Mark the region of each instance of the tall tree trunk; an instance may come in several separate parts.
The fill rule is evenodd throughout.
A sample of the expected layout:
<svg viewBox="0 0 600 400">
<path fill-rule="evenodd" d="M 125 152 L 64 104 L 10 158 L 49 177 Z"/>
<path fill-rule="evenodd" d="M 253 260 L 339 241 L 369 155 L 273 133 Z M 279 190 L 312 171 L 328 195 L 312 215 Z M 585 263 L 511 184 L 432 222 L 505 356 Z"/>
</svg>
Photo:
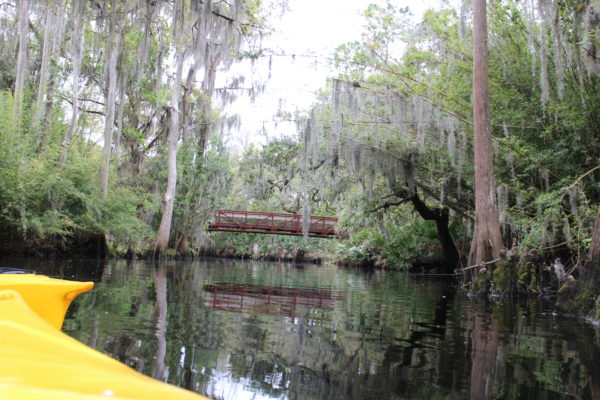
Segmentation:
<svg viewBox="0 0 600 400">
<path fill-rule="evenodd" d="M 123 125 L 124 112 L 125 104 L 125 86 L 127 81 L 125 72 L 123 72 L 120 77 L 119 87 L 118 92 L 119 90 L 119 101 L 116 120 L 117 124 L 117 137 L 115 143 L 115 159 L 118 163 L 119 153 L 122 139 Z"/>
<path fill-rule="evenodd" d="M 185 143 L 188 135 L 188 128 L 190 124 L 191 111 L 190 96 L 193 90 L 195 78 L 197 71 L 200 66 L 201 57 L 198 53 L 194 56 L 194 60 L 193 64 L 190 67 L 188 71 L 187 77 L 185 81 L 183 93 L 181 101 L 181 122 L 183 131 L 182 134 L 182 139 Z"/>
<path fill-rule="evenodd" d="M 167 187 L 164 194 L 163 201 L 163 211 L 160 225 L 158 230 L 154 248 L 156 256 L 168 248 L 176 190 L 177 176 L 177 158 L 179 135 L 179 89 L 181 80 L 184 58 L 184 50 L 178 50 L 177 57 L 177 67 L 175 79 L 173 85 L 171 100 L 171 105 L 169 109 L 169 129 L 167 141 L 168 153 L 168 170 Z"/>
<path fill-rule="evenodd" d="M 447 208 L 440 208 L 430 209 L 419 197 L 416 190 L 410 199 L 415 209 L 423 219 L 435 221 L 438 240 L 442 247 L 446 264 L 445 268 L 445 272 L 452 273 L 458 266 L 460 259 L 459 253 L 449 228 L 449 213 Z"/>
<path fill-rule="evenodd" d="M 47 88 L 49 56 L 51 49 L 51 44 L 52 40 L 51 33 L 54 29 L 56 17 L 54 5 L 48 3 L 47 7 L 45 21 L 43 45 L 38 88 L 32 124 L 33 131 L 38 131 L 45 107 L 45 100 Z"/>
<path fill-rule="evenodd" d="M 54 21 L 54 25 L 51 27 L 52 31 L 51 35 L 52 39 L 48 69 L 48 76 L 43 116 L 40 122 L 41 130 L 39 136 L 39 150 L 40 154 L 44 154 L 48 145 L 51 119 L 54 102 L 54 94 L 58 72 L 58 60 L 63 41 L 63 39 L 66 23 L 66 18 L 65 14 L 59 12 L 56 16 Z M 63 4 L 61 0 L 58 4 Z"/>
<path fill-rule="evenodd" d="M 112 149 L 113 135 L 115 116 L 115 105 L 117 85 L 117 63 L 119 44 L 118 36 L 117 39 L 112 41 L 112 46 L 109 53 L 108 88 L 105 95 L 106 108 L 104 132 L 103 160 L 101 169 L 100 180 L 100 185 L 103 199 L 106 199 L 108 192 L 108 186 L 110 163 Z"/>
<path fill-rule="evenodd" d="M 211 56 L 208 65 L 205 66 L 205 72 L 201 87 L 203 96 L 198 99 L 200 117 L 195 151 L 197 156 L 194 158 L 193 171 L 190 177 L 187 207 L 183 211 L 182 226 L 176 244 L 176 248 L 180 254 L 187 252 L 187 246 L 189 242 L 187 237 L 191 235 L 192 228 L 197 224 L 191 216 L 199 208 L 201 201 L 201 186 L 195 183 L 196 178 L 201 176 L 204 162 L 203 157 L 211 126 L 208 120 L 212 111 L 212 104 L 211 100 L 214 93 L 216 78 L 217 67 L 221 59 L 219 51 L 213 56 Z M 196 60 L 193 66 L 190 69 L 186 81 L 184 93 L 182 100 L 182 121 L 185 131 L 190 123 L 191 106 L 189 103 L 189 99 L 196 73 L 201 61 L 201 55 L 198 51 L 195 56 Z"/>
<path fill-rule="evenodd" d="M 20 131 L 21 121 L 21 116 L 24 98 L 24 83 L 27 64 L 28 32 L 29 0 L 19 0 L 19 18 L 18 27 L 19 43 L 17 61 L 17 66 L 15 79 L 14 100 L 14 111 L 13 116 L 15 120 L 17 131 Z"/>
<path fill-rule="evenodd" d="M 167 51 L 164 47 L 161 47 L 158 52 L 158 56 L 156 57 L 155 66 L 154 93 L 160 93 L 162 83 L 163 69 L 164 69 L 163 65 L 163 61 L 164 55 Z M 157 128 L 159 118 L 153 118 L 151 122 L 151 129 L 154 130 Z M 156 114 L 159 115 L 158 111 Z"/>
<path fill-rule="evenodd" d="M 192 105 L 190 103 L 190 97 L 193 90 L 196 74 L 201 64 L 202 56 L 200 49 L 195 48 L 194 61 L 189 68 L 184 85 L 181 101 L 181 139 L 183 143 L 188 142 L 189 132 L 192 129 L 191 116 Z M 187 253 L 189 244 L 187 237 L 194 222 L 189 216 L 194 208 L 194 199 L 197 194 L 198 186 L 194 183 L 198 175 L 194 172 L 186 175 L 188 175 L 188 182 L 184 185 L 189 189 L 185 196 L 187 206 L 183 207 L 180 229 L 175 245 L 176 251 L 180 254 Z M 200 162 L 197 156 L 193 162 Z"/>
<path fill-rule="evenodd" d="M 473 265 L 498 258 L 502 247 L 502 242 L 496 200 L 493 161 L 493 153 L 491 139 L 491 127 L 489 115 L 487 27 L 486 12 L 486 0 L 473 0 L 473 93 L 474 149 L 475 171 L 475 227 L 469 255 L 469 264 Z"/>
<path fill-rule="evenodd" d="M 206 99 L 212 99 L 215 85 L 217 68 L 220 62 L 221 58 L 220 52 L 218 52 L 210 58 L 210 62 L 205 69 L 205 76 L 203 82 L 202 89 L 205 95 L 203 100 L 201 116 L 202 114 L 203 123 L 200 128 L 199 133 L 198 145 L 197 147 L 199 164 L 198 173 L 201 173 L 203 162 L 203 156 L 208 138 L 211 127 L 211 125 L 208 120 L 211 110 L 212 105 L 210 101 L 206 101 Z"/>
<path fill-rule="evenodd" d="M 156 2 L 147 0 L 145 6 L 144 30 L 144 34 L 138 53 L 139 62 L 137 65 L 135 73 L 135 82 L 139 84 L 148 60 L 150 38 L 151 36 L 151 27 L 152 21 L 155 16 L 155 12 L 157 8 Z"/>
<path fill-rule="evenodd" d="M 79 116 L 78 102 L 79 94 L 79 81 L 80 69 L 83 53 L 83 45 L 84 37 L 82 28 L 83 24 L 82 21 L 85 10 L 85 0 L 73 0 L 74 24 L 72 36 L 73 68 L 73 72 L 72 77 L 73 81 L 72 92 L 72 113 L 70 125 L 63 138 L 60 159 L 60 170 L 64 169 L 66 163 L 69 146 L 76 131 L 78 126 Z"/>
</svg>

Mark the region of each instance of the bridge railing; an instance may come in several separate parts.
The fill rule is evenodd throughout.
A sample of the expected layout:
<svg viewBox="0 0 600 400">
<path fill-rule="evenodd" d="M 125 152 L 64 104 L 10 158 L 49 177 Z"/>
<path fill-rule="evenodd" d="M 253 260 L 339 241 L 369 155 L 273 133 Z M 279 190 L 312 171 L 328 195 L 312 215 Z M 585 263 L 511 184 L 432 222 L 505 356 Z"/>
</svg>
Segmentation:
<svg viewBox="0 0 600 400">
<path fill-rule="evenodd" d="M 208 231 L 224 231 L 241 232 L 268 233 L 288 235 L 303 235 L 303 216 L 298 214 L 276 213 L 253 211 L 229 210 L 218 210 L 215 214 L 215 221 L 209 225 Z M 308 223 L 308 232 L 309 236 L 323 237 L 333 237 L 335 234 L 335 227 L 338 219 L 333 217 L 314 216 L 310 216 Z"/>
</svg>

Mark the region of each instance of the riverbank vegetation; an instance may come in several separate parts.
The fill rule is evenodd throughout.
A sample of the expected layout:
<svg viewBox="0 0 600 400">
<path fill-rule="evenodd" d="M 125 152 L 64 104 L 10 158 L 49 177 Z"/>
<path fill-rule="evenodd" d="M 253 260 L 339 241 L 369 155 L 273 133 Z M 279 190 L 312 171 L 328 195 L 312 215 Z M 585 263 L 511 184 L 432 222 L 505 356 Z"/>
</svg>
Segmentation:
<svg viewBox="0 0 600 400">
<path fill-rule="evenodd" d="M 594 309 L 597 290 L 579 282 L 598 283 L 600 172 L 600 89 L 598 49 L 600 42 L 600 4 L 595 0 L 538 2 L 490 1 L 487 5 L 489 119 L 481 126 L 489 131 L 489 166 L 494 179 L 485 194 L 491 203 L 500 228 L 501 243 L 489 244 L 476 224 L 476 173 L 481 167 L 474 154 L 473 79 L 472 23 L 470 2 L 427 11 L 419 24 L 390 2 L 367 7 L 362 40 L 341 44 L 329 60 L 340 72 L 327 81 L 310 110 L 273 110 L 280 122 L 296 121 L 297 135 L 276 137 L 264 145 L 234 151 L 226 144 L 226 133 L 241 122 L 221 112 L 243 84 L 243 76 L 217 88 L 217 76 L 238 59 L 269 57 L 258 39 L 268 31 L 263 2 L 251 0 L 228 2 L 101 2 L 92 4 L 82 0 L 35 4 L 21 0 L 17 7 L 8 3 L 0 5 L 0 28 L 5 38 L 0 48 L 0 218 L 3 251 L 42 254 L 70 253 L 124 256 L 193 256 L 203 254 L 296 260 L 299 252 L 332 253 L 340 264 L 468 274 L 472 291 L 497 294 L 544 293 L 560 288 L 582 314 Z M 338 241 L 207 234 L 206 225 L 217 208 L 339 216 Z"/>
<path fill-rule="evenodd" d="M 16 5 L 9 2 L 0 5 L 0 27 L 4 39 L 0 51 L 0 108 L 3 115 L 0 130 L 0 144 L 3 156 L 0 161 L 0 220 L 5 252 L 23 251 L 38 254 L 80 252 L 82 243 L 95 242 L 131 252 L 164 252 L 169 248 L 185 253 L 196 227 L 203 227 L 208 216 L 227 193 L 232 161 L 217 133 L 238 123 L 220 114 L 213 101 L 218 92 L 222 105 L 235 95 L 235 89 L 216 87 L 216 76 L 244 54 L 251 54 L 255 48 L 254 40 L 267 30 L 261 2 L 252 0 L 228 2 L 91 2 L 80 0 L 47 3 L 22 0 Z"/>
</svg>

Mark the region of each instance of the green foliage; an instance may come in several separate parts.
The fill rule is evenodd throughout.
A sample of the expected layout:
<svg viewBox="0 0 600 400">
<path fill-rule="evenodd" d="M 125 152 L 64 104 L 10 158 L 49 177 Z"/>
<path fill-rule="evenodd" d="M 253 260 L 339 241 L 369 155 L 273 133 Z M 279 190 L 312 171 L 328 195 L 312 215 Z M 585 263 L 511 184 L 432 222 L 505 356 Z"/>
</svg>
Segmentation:
<svg viewBox="0 0 600 400">
<path fill-rule="evenodd" d="M 492 272 L 491 293 L 497 295 L 510 295 L 515 293 L 516 285 L 518 278 L 517 266 L 514 259 L 505 259 L 498 263 Z"/>
<path fill-rule="evenodd" d="M 257 49 L 259 50 L 245 51 L 239 51 L 237 55 L 237 58 L 242 59 L 246 59 L 255 60 L 260 58 L 264 56 L 264 49 Z"/>
<path fill-rule="evenodd" d="M 151 228 L 141 217 L 140 213 L 150 206 L 151 197 L 146 193 L 135 191 L 129 188 L 123 187 L 119 187 L 112 190 L 103 205 L 103 226 L 106 231 L 114 235 L 116 241 L 137 247 L 137 243 L 145 243 L 154 236 Z"/>
<path fill-rule="evenodd" d="M 149 81 L 147 84 L 142 86 L 141 91 L 143 98 L 152 104 L 156 106 L 166 106 L 169 98 L 169 89 L 167 86 L 161 85 L 158 91 L 153 87 Z"/>
<path fill-rule="evenodd" d="M 416 261 L 422 259 L 423 255 L 434 256 L 439 255 L 440 251 L 436 233 L 435 224 L 431 221 L 425 221 L 418 218 L 402 226 L 389 223 L 386 227 L 388 239 L 378 230 L 373 228 L 365 228 L 357 232 L 346 242 L 339 245 L 336 251 L 336 257 L 339 262 L 350 265 L 377 266 L 393 269 L 407 269 Z"/>
<path fill-rule="evenodd" d="M 548 247 L 564 249 L 565 243 L 575 262 L 581 262 L 590 238 L 600 191 L 589 171 L 598 165 L 600 150 L 598 136 L 599 79 L 595 73 L 586 73 L 563 53 L 585 54 L 597 44 L 597 27 L 582 26 L 580 13 L 587 5 L 581 2 L 558 2 L 561 24 L 551 26 L 552 20 L 545 21 L 547 30 L 540 33 L 540 20 L 530 19 L 521 1 L 490 2 L 488 18 L 490 42 L 489 64 L 491 121 L 493 125 L 495 173 L 498 184 L 505 192 L 501 205 L 505 243 L 532 250 Z M 450 154 L 456 154 L 459 133 L 465 134 L 466 146 L 471 146 L 471 96 L 472 62 L 468 26 L 452 6 L 425 12 L 417 34 L 411 34 L 401 22 L 403 17 L 390 7 L 370 6 L 366 12 L 366 28 L 361 40 L 339 46 L 335 55 L 341 78 L 352 82 L 366 93 L 379 92 L 424 98 L 433 103 L 442 115 L 446 112 L 462 121 L 458 126 L 427 132 L 428 138 L 440 135 L 439 143 L 428 140 L 418 153 L 417 180 L 428 188 L 428 202 L 450 204 L 453 196 L 471 212 L 472 162 L 470 152 L 458 162 Z M 343 222 L 357 240 L 342 251 L 350 260 L 363 259 L 381 263 L 378 257 L 407 259 L 397 247 L 390 248 L 391 256 L 383 256 L 383 247 L 371 246 L 373 235 L 356 234 L 374 221 L 367 211 L 387 202 L 389 194 L 377 188 L 379 177 L 365 173 L 361 183 L 368 201 L 355 200 L 361 196 L 346 196 L 348 206 L 342 210 Z M 540 278 L 536 271 L 518 266 L 516 275 L 500 270 L 496 278 L 499 291 L 509 290 L 503 283 L 534 288 Z M 379 146 L 402 158 L 411 144 L 401 143 L 393 133 L 380 140 Z M 385 49 L 400 37 L 407 47 L 402 55 L 393 59 L 385 57 Z M 367 146 L 373 146 L 367 128 L 362 126 L 347 133 Z M 539 47 L 530 43 L 531 37 L 538 38 L 541 33 L 546 49 L 546 58 L 542 60 Z M 467 196 L 457 197 L 455 180 L 462 180 Z M 579 42 L 582 28 L 586 30 L 586 43 Z M 455 217 L 455 225 L 467 227 L 467 223 Z M 542 67 L 546 71 L 548 83 L 542 81 Z M 558 54 L 555 46 L 555 36 L 561 41 Z M 387 222 L 395 218 L 387 211 L 384 218 Z M 375 182 L 375 191 L 364 182 Z M 457 232 L 459 237 L 469 234 L 463 230 Z M 368 110 L 377 116 L 377 107 Z M 453 130 L 452 146 L 448 134 Z M 399 232 L 388 231 L 390 238 Z"/>
<path fill-rule="evenodd" d="M 558 189 L 540 193 L 536 196 L 532 196 L 531 200 L 525 205 L 520 207 L 516 206 L 512 207 L 507 211 L 514 217 L 514 224 L 511 229 L 514 236 L 519 238 L 519 245 L 524 249 L 534 249 L 559 243 L 563 243 L 576 254 L 584 254 L 591 241 L 591 233 L 596 213 L 596 208 L 578 187 L 571 188 L 567 187 L 562 187 Z"/>
<path fill-rule="evenodd" d="M 150 229 L 140 216 L 152 197 L 145 192 L 124 187 L 116 187 L 105 202 L 101 201 L 97 179 L 97 175 L 100 165 L 100 149 L 85 143 L 81 138 L 76 138 L 71 146 L 68 161 L 64 169 L 60 169 L 57 161 L 60 148 L 57 144 L 62 138 L 62 134 L 66 128 L 59 118 L 52 118 L 47 133 L 48 146 L 45 155 L 38 152 L 38 132 L 31 132 L 16 136 L 8 118 L 0 123 L 0 149 L 4 155 L 0 160 L 0 224 L 4 227 L 2 237 L 20 238 L 28 247 L 63 249 L 70 240 L 111 233 L 118 242 L 137 243 L 148 239 L 151 235 Z M 0 114 L 6 114 L 12 103 L 10 94 L 2 93 L 0 97 Z M 25 116 L 24 121 L 30 120 Z"/>
<path fill-rule="evenodd" d="M 408 11 L 389 1 L 366 6 L 364 29 L 359 40 L 339 45 L 334 56 L 342 80 L 364 95 L 357 111 L 348 104 L 340 104 L 339 141 L 333 142 L 334 80 L 319 93 L 319 102 L 309 114 L 322 126 L 323 136 L 309 144 L 309 136 L 276 139 L 259 148 L 250 147 L 237 159 L 210 130 L 223 116 L 211 106 L 205 87 L 191 87 L 181 115 L 186 113 L 178 162 L 172 246 L 182 237 L 191 243 L 190 253 L 206 238 L 204 227 L 217 207 L 300 213 L 308 205 L 312 214 L 340 216 L 340 234 L 352 237 L 338 249 L 339 258 L 354 264 L 370 263 L 392 268 L 405 268 L 420 258 L 439 256 L 434 224 L 422 221 L 409 205 L 398 206 L 405 175 L 378 167 L 377 154 L 391 155 L 413 170 L 423 202 L 435 209 L 450 208 L 453 233 L 467 253 L 469 217 L 472 213 L 471 45 L 469 28 L 457 10 L 448 5 L 424 13 L 422 23 L 414 27 Z M 191 38 L 191 29 L 173 43 L 169 5 L 147 3 L 135 13 L 156 12 L 146 28 L 123 4 L 88 11 L 90 17 L 96 12 L 124 15 L 118 30 L 123 48 L 117 69 L 124 73 L 117 108 L 123 105 L 118 159 L 111 160 L 111 186 L 107 200 L 101 201 L 97 188 L 100 148 L 94 143 L 102 129 L 106 67 L 103 63 L 108 31 L 100 24 L 84 24 L 85 44 L 80 80 L 82 113 L 64 170 L 57 166 L 68 122 L 61 99 L 69 98 L 71 61 L 61 48 L 51 62 L 54 93 L 47 101 L 47 114 L 40 126 L 32 127 L 32 112 L 41 46 L 31 42 L 30 76 L 21 121 L 14 121 L 12 94 L 0 92 L 0 221 L 8 234 L 35 243 L 48 243 L 87 234 L 112 236 L 117 246 L 148 246 L 160 218 L 161 195 L 167 179 L 165 134 L 171 88 L 166 84 L 174 49 Z M 490 57 L 489 62 L 491 121 L 493 126 L 496 180 L 506 194 L 502 208 L 505 242 L 532 251 L 566 242 L 574 261 L 582 260 L 589 246 L 592 223 L 600 197 L 597 173 L 587 174 L 600 160 L 599 126 L 600 80 L 594 71 L 586 71 L 589 54 L 597 54 L 599 28 L 582 22 L 581 15 L 590 4 L 582 1 L 557 1 L 560 26 L 546 22 L 546 31 L 541 30 L 540 18 L 530 19 L 522 1 L 489 2 Z M 257 242 L 265 253 L 283 249 L 312 250 L 302 239 L 230 235 L 219 240 L 242 253 Z M 245 0 L 244 35 L 263 28 L 268 10 L 262 0 Z M 442 122 L 426 126 L 417 113 L 406 120 L 386 110 L 399 109 L 416 98 L 435 107 L 426 112 Z M 13 61 L 6 51 L 0 58 L 0 89 L 13 87 Z M 529 288 L 540 278 L 536 270 L 519 268 L 510 278 Z M 237 48 L 219 55 L 228 59 L 234 55 L 255 59 L 265 55 L 263 50 L 250 46 L 237 54 Z M 140 46 L 147 40 L 149 52 L 145 66 L 138 63 Z M 305 115 L 281 111 L 281 119 L 304 119 Z M 185 14 L 180 22 L 191 28 L 193 14 Z M 214 6 L 226 13 L 232 5 L 219 3 Z M 554 34 L 560 28 L 559 47 L 554 47 Z M 498 288 L 504 285 L 501 269 L 496 278 Z M 363 161 L 364 147 L 376 151 Z M 541 58 L 541 44 L 546 45 L 546 59 Z M 548 80 L 542 83 L 542 65 Z M 13 18 L 8 11 L 2 21 Z"/>
<path fill-rule="evenodd" d="M 231 255 L 240 257 L 249 258 L 254 257 L 254 247 L 258 244 L 259 254 L 259 258 L 278 259 L 295 259 L 298 255 L 309 254 L 316 256 L 331 253 L 331 248 L 334 244 L 331 240 L 327 240 L 318 238 L 309 238 L 305 239 L 297 236 L 282 236 L 247 233 L 241 233 L 231 234 L 214 232 L 211 236 L 217 254 L 223 254 L 231 250 Z"/>
</svg>

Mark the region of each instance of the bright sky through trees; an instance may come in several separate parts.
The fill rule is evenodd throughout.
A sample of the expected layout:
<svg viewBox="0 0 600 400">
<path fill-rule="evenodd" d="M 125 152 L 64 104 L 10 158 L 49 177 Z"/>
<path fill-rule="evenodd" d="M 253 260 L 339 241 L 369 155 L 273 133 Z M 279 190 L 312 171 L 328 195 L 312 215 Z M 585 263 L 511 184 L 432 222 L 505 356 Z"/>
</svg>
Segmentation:
<svg viewBox="0 0 600 400">
<path fill-rule="evenodd" d="M 248 96 L 240 96 L 237 101 L 227 107 L 227 113 L 232 114 L 237 113 L 240 117 L 240 130 L 232 132 L 227 144 L 233 148 L 242 149 L 251 143 L 259 144 L 267 142 L 269 138 L 285 136 L 296 136 L 295 122 L 281 122 L 282 118 L 276 118 L 275 114 L 280 110 L 284 112 L 307 111 L 316 99 L 316 92 L 325 86 L 326 78 L 336 75 L 329 61 L 336 47 L 341 44 L 360 39 L 364 20 L 363 13 L 370 3 L 384 4 L 382 0 L 289 0 L 289 10 L 280 18 L 273 18 L 274 34 L 263 43 L 267 56 L 260 58 L 252 63 L 246 60 L 238 65 L 229 73 L 229 78 L 243 74 L 250 76 L 241 87 L 249 88 L 252 80 L 258 83 L 266 83 L 264 92 L 256 96 L 253 103 Z M 396 2 L 396 7 L 409 7 L 415 21 L 419 21 L 425 9 L 439 7 L 441 0 L 425 0 L 417 2 L 406 0 Z"/>
</svg>

